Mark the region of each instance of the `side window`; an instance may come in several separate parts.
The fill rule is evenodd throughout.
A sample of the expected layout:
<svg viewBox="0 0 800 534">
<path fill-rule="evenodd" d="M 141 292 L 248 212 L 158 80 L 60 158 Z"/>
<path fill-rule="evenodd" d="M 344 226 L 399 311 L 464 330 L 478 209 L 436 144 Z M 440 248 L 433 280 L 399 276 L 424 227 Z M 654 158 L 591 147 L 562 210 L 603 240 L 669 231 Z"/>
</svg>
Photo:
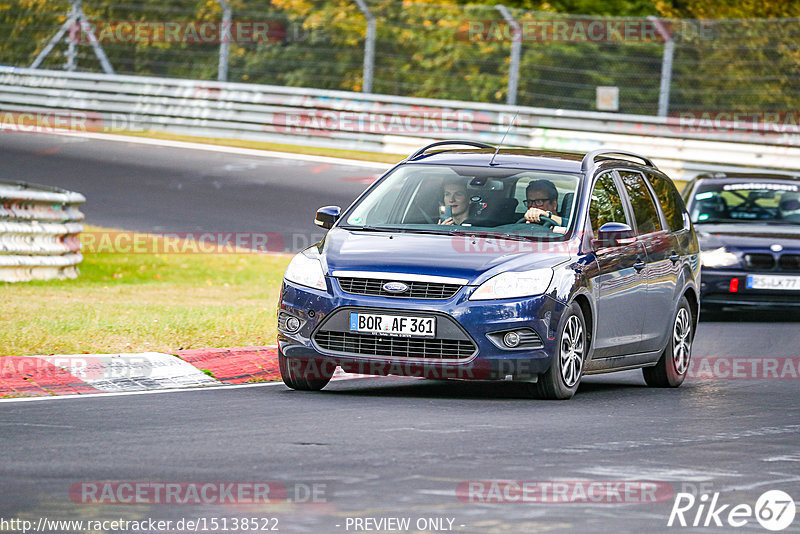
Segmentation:
<svg viewBox="0 0 800 534">
<path fill-rule="evenodd" d="M 598 177 L 593 190 L 589 210 L 589 215 L 592 226 L 595 233 L 604 224 L 608 222 L 616 222 L 628 224 L 619 192 L 615 184 L 611 173 L 605 173 Z"/>
<path fill-rule="evenodd" d="M 667 178 L 661 175 L 652 174 L 648 174 L 648 178 L 653 188 L 660 203 L 668 225 L 671 231 L 678 231 L 684 228 L 684 220 L 683 213 L 685 208 L 681 197 L 673 183 Z"/>
<path fill-rule="evenodd" d="M 630 199 L 633 210 L 637 228 L 640 235 L 647 234 L 661 230 L 661 224 L 658 213 L 652 197 L 648 189 L 643 176 L 641 173 L 630 171 L 618 171 Z"/>
</svg>

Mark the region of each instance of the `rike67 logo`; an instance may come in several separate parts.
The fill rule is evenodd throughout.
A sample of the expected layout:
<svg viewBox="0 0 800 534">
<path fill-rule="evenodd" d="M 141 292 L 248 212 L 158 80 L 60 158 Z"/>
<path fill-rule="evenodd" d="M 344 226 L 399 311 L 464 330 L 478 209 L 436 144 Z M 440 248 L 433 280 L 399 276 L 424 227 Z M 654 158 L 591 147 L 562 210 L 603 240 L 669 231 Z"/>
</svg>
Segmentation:
<svg viewBox="0 0 800 534">
<path fill-rule="evenodd" d="M 719 502 L 720 493 L 716 492 L 711 495 L 704 493 L 697 497 L 691 493 L 680 492 L 676 494 L 675 500 L 666 526 L 697 527 L 730 527 L 737 528 L 745 526 L 754 518 L 764 528 L 771 531 L 782 531 L 793 523 L 796 512 L 795 502 L 789 494 L 780 490 L 769 490 L 762 494 L 757 500 L 754 507 L 744 503 L 734 505 L 730 504 L 723 504 Z"/>
</svg>

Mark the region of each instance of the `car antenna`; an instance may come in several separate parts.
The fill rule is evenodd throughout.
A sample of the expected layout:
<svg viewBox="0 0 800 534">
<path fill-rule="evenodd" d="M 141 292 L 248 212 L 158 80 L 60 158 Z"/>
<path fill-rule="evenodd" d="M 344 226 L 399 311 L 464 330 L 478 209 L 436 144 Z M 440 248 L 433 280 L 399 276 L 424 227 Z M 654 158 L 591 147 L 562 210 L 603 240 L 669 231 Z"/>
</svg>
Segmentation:
<svg viewBox="0 0 800 534">
<path fill-rule="evenodd" d="M 519 110 L 517 110 L 511 121 L 509 126 L 502 138 L 499 145 L 497 146 L 496 150 L 491 159 L 488 166 L 493 166 L 493 162 L 501 147 L 506 137 L 510 130 L 513 126 L 515 120 L 519 113 Z"/>
</svg>

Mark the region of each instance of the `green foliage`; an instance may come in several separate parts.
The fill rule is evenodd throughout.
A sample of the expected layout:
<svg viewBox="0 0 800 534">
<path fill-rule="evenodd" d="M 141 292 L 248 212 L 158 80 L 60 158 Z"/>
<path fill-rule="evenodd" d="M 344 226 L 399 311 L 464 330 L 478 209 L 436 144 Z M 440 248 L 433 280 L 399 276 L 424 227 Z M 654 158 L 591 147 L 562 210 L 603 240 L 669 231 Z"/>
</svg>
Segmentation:
<svg viewBox="0 0 800 534">
<path fill-rule="evenodd" d="M 795 110 L 800 102 L 800 47 L 800 2 L 685 2 L 677 0 L 516 0 L 505 2 L 517 20 L 526 23 L 582 20 L 585 24 L 600 17 L 631 17 L 639 21 L 649 15 L 674 18 L 666 23 L 673 29 L 676 43 L 669 110 Z M 508 30 L 493 0 L 433 4 L 413 1 L 369 0 L 368 4 L 377 21 L 373 86 L 374 93 L 496 103 L 506 102 L 511 47 Z M 231 1 L 234 21 L 268 21 L 279 29 L 268 42 L 239 42 L 230 44 L 228 81 L 355 91 L 362 90 L 363 57 L 367 22 L 354 0 L 273 0 L 269 2 Z M 597 86 L 618 86 L 621 113 L 656 114 L 664 44 L 660 41 L 623 40 L 619 41 L 527 39 L 522 42 L 517 104 L 594 111 Z M 217 78 L 218 43 L 160 42 L 139 41 L 131 43 L 104 43 L 104 49 L 117 73 L 212 80 Z M 70 9 L 67 1 L 8 0 L 0 5 L 0 31 L 8 37 L 0 43 L 0 64 L 28 66 L 64 21 Z M 91 21 L 220 21 L 221 10 L 216 0 L 179 0 L 166 4 L 159 0 L 125 3 L 109 0 L 84 0 L 84 10 Z M 78 70 L 100 71 L 99 64 L 88 44 L 78 43 Z M 60 70 L 65 62 L 66 43 L 59 44 L 42 66 Z M 493 24 L 500 33 L 489 38 L 469 34 L 470 23 Z M 720 16 L 724 20 L 692 20 Z M 796 18 L 758 19 L 762 16 Z"/>
</svg>

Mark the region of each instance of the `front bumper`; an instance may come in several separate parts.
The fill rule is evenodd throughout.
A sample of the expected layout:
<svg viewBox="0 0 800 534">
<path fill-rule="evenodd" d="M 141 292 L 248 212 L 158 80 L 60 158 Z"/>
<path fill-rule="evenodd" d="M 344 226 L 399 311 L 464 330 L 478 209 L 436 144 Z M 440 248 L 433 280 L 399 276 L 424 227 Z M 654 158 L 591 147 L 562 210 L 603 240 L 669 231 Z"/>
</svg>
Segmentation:
<svg viewBox="0 0 800 534">
<path fill-rule="evenodd" d="M 754 289 L 747 288 L 747 276 L 754 274 L 783 274 L 793 276 L 797 274 L 763 271 L 726 270 L 703 267 L 701 277 L 701 306 L 725 306 L 748 307 L 768 309 L 787 308 L 800 308 L 800 291 L 789 291 Z M 732 279 L 737 279 L 737 291 L 731 291 L 731 283 Z"/>
<path fill-rule="evenodd" d="M 328 292 L 300 286 L 284 280 L 278 312 L 296 316 L 303 323 L 297 332 L 289 333 L 279 324 L 278 335 L 279 350 L 288 358 L 323 360 L 339 365 L 346 371 L 360 374 L 418 376 L 437 379 L 448 378 L 479 380 L 498 380 L 510 377 L 514 380 L 532 380 L 549 368 L 558 347 L 556 335 L 565 307 L 564 303 L 549 296 L 542 296 L 492 301 L 469 301 L 468 297 L 475 288 L 465 285 L 450 299 L 419 299 L 358 295 L 343 292 L 334 278 L 327 278 Z M 437 315 L 440 321 L 450 321 L 474 346 L 474 350 L 457 358 L 428 358 L 394 353 L 390 356 L 327 350 L 320 346 L 318 333 L 324 332 L 328 318 L 349 310 L 377 313 L 400 313 L 412 315 Z M 539 348 L 514 349 L 502 348 L 486 334 L 526 327 L 536 333 L 541 341 Z"/>
</svg>

